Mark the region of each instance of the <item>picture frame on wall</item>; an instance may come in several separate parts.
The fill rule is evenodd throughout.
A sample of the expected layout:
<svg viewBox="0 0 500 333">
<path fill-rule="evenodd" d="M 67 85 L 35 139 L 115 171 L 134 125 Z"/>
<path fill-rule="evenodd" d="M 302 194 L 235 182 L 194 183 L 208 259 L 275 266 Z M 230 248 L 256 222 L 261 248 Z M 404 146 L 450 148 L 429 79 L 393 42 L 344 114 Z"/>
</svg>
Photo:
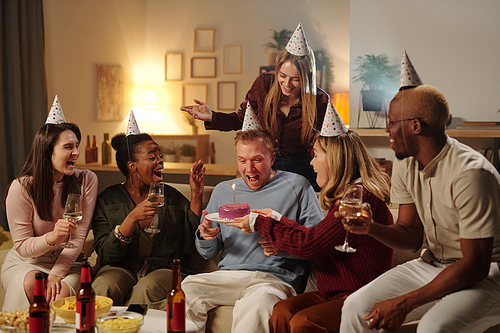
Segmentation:
<svg viewBox="0 0 500 333">
<path fill-rule="evenodd" d="M 191 60 L 191 78 L 216 78 L 216 57 L 193 57 Z"/>
<path fill-rule="evenodd" d="M 237 109 L 236 104 L 236 82 L 226 82 L 222 81 L 217 83 L 217 106 L 218 110 L 225 111 L 234 111 Z"/>
<path fill-rule="evenodd" d="M 183 81 L 183 53 L 167 53 L 165 56 L 165 81 Z"/>
<path fill-rule="evenodd" d="M 183 105 L 191 105 L 195 102 L 192 100 L 196 99 L 208 104 L 209 104 L 207 100 L 208 96 L 208 84 L 183 84 L 182 88 L 182 97 Z"/>
<path fill-rule="evenodd" d="M 215 29 L 195 29 L 194 34 L 194 52 L 215 52 Z"/>
<path fill-rule="evenodd" d="M 242 74 L 242 45 L 227 45 L 223 47 L 223 74 Z"/>
<path fill-rule="evenodd" d="M 124 72 L 123 67 L 116 65 L 96 65 L 97 94 L 97 121 L 120 121 L 124 119 Z"/>
</svg>

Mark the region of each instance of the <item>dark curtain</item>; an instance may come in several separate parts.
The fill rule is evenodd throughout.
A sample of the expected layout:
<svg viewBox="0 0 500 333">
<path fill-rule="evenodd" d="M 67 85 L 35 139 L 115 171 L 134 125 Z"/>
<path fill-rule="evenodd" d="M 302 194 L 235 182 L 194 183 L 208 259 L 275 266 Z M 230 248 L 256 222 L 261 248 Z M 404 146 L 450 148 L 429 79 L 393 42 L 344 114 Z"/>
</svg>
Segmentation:
<svg viewBox="0 0 500 333">
<path fill-rule="evenodd" d="M 29 152 L 34 135 L 39 128 L 44 124 L 48 111 L 47 94 L 44 59 L 44 33 L 43 0 L 1 0 L 0 5 L 0 71 L 1 75 L 0 92 L 0 191 L 2 196 L 7 186 L 19 173 Z M 0 209 L 0 225 L 8 230 L 5 211 Z"/>
</svg>

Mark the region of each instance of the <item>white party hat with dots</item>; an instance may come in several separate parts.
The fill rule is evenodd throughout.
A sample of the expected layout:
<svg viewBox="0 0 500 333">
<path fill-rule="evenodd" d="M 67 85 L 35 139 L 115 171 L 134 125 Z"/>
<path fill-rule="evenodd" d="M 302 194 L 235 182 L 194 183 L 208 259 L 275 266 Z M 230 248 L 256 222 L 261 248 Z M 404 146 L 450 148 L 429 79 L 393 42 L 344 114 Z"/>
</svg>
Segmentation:
<svg viewBox="0 0 500 333">
<path fill-rule="evenodd" d="M 133 112 L 131 109 L 129 116 L 126 136 L 132 135 L 136 135 L 140 134 L 140 131 Z"/>
<path fill-rule="evenodd" d="M 61 124 L 66 122 L 65 119 L 61 106 L 58 99 L 58 96 L 56 95 L 53 102 L 52 106 L 50 110 L 45 124 Z"/>
<path fill-rule="evenodd" d="M 243 122 L 242 131 L 244 131 L 261 128 L 260 127 L 260 126 L 256 116 L 249 102 L 247 100 L 247 105 L 245 113 L 244 121 Z"/>
<path fill-rule="evenodd" d="M 400 83 L 400 90 L 410 87 L 415 87 L 423 84 L 418 74 L 412 64 L 407 54 L 406 50 L 403 50 L 403 55 L 401 68 Z"/>
<path fill-rule="evenodd" d="M 326 137 L 331 137 L 338 136 L 347 132 L 348 130 L 337 111 L 330 100 L 329 100 L 320 135 Z"/>
<path fill-rule="evenodd" d="M 304 56 L 308 54 L 309 53 L 307 40 L 300 21 L 292 36 L 286 46 L 286 50 L 290 53 L 297 56 Z"/>
</svg>

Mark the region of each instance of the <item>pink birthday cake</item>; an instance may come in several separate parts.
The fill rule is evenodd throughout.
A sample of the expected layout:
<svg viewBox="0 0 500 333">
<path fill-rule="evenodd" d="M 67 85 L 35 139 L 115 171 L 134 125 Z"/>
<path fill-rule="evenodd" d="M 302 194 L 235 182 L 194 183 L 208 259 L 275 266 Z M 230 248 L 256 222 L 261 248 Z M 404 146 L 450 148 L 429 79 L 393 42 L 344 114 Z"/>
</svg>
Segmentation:
<svg viewBox="0 0 500 333">
<path fill-rule="evenodd" d="M 229 204 L 223 205 L 219 207 L 219 219 L 224 220 L 233 220 L 236 218 L 245 216 L 249 214 L 250 214 L 250 206 L 247 204 L 235 203 L 237 204 Z"/>
</svg>

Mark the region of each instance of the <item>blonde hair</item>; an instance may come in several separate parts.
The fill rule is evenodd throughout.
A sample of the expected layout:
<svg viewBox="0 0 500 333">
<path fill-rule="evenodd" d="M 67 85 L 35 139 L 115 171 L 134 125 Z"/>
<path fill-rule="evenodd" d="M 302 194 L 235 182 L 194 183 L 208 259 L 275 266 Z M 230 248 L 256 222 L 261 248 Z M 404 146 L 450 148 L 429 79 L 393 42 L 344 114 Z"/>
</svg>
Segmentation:
<svg viewBox="0 0 500 333">
<path fill-rule="evenodd" d="M 395 95 L 394 99 L 398 100 L 399 98 L 402 111 L 403 107 L 409 111 L 408 116 L 417 118 L 432 128 L 444 128 L 449 118 L 449 108 L 448 103 L 443 93 L 433 86 L 427 85 L 421 85 L 414 88 L 404 90 L 399 92 Z"/>
<path fill-rule="evenodd" d="M 264 118 L 266 128 L 271 130 L 272 134 L 278 132 L 277 116 L 279 103 L 283 95 L 277 79 L 281 67 L 285 62 L 290 61 L 293 66 L 299 71 L 301 86 L 302 118 L 302 123 L 301 136 L 302 142 L 306 145 L 310 138 L 314 132 L 314 126 L 316 118 L 316 82 L 314 82 L 316 68 L 313 50 L 309 48 L 309 54 L 304 56 L 297 56 L 290 53 L 285 49 L 278 55 L 275 74 L 275 79 L 265 99 L 264 110 Z"/>
<path fill-rule="evenodd" d="M 386 203 L 390 202 L 389 176 L 381 171 L 380 168 L 374 158 L 370 156 L 357 133 L 350 130 L 348 132 L 335 137 L 329 137 L 317 136 L 316 141 L 321 149 L 325 152 L 330 174 L 329 180 L 320 193 L 319 200 L 322 208 L 326 210 L 330 209 L 334 201 L 341 197 L 346 186 L 355 179 L 361 176 L 364 188 Z"/>
<path fill-rule="evenodd" d="M 274 153 L 272 134 L 267 130 L 258 128 L 260 129 L 256 129 L 243 131 L 238 131 L 234 139 L 234 147 L 236 151 L 236 146 L 238 142 L 244 143 L 253 142 L 261 139 L 270 155 Z"/>
</svg>

